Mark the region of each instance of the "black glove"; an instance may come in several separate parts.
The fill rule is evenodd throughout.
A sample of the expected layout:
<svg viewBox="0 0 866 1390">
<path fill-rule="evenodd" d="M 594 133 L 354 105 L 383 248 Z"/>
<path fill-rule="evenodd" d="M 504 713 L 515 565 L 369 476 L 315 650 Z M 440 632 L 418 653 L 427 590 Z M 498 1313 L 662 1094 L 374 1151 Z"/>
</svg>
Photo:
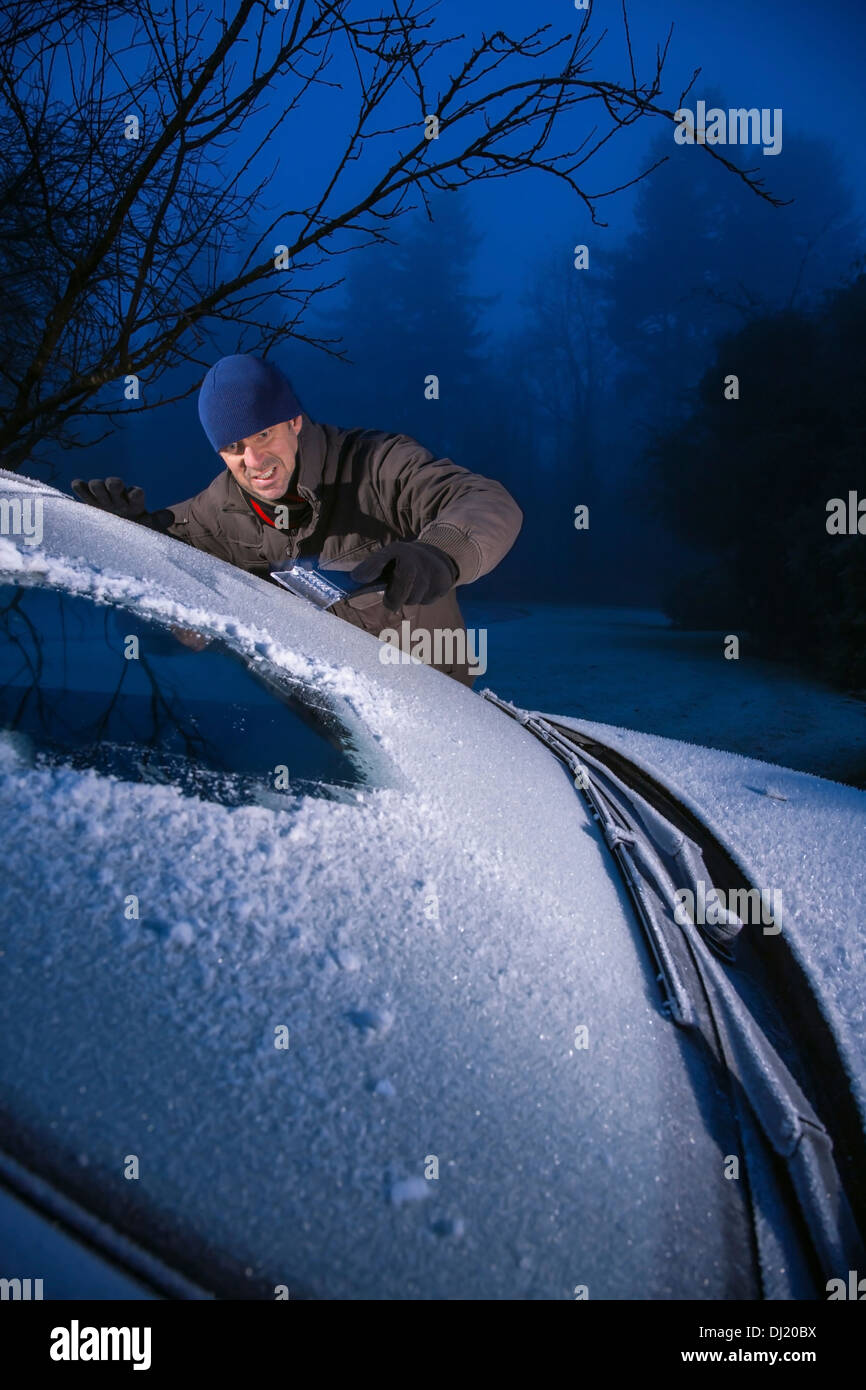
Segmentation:
<svg viewBox="0 0 866 1390">
<path fill-rule="evenodd" d="M 146 509 L 144 490 L 136 486 L 128 488 L 119 477 L 111 477 L 104 480 L 94 479 L 89 482 L 79 479 L 72 480 L 71 485 L 73 491 L 79 500 L 120 517 L 162 531 L 173 521 L 173 514 L 167 508 L 153 514 Z"/>
<path fill-rule="evenodd" d="M 423 542 L 400 542 L 390 543 L 361 563 L 351 573 L 352 580 L 365 585 L 383 577 L 388 582 L 383 603 L 390 612 L 397 612 L 406 604 L 427 604 L 444 595 L 453 587 L 458 576 L 457 567 L 451 557 L 437 547 Z"/>
</svg>

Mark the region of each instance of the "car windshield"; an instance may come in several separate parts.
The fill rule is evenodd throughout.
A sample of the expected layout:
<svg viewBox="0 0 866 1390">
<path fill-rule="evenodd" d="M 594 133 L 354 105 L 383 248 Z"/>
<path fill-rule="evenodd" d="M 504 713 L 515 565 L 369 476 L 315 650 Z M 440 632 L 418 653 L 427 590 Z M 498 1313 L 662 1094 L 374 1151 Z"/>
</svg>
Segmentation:
<svg viewBox="0 0 866 1390">
<path fill-rule="evenodd" d="M 286 791 L 337 797 L 362 780 L 349 737 L 331 711 L 313 704 L 288 685 L 277 684 L 272 673 L 244 660 L 220 640 L 163 625 L 127 610 L 56 590 L 0 584 L 0 731 L 19 737 L 33 762 L 88 768 L 129 781 L 167 782 L 190 794 L 229 805 L 257 803 L 283 809 Z"/>
</svg>

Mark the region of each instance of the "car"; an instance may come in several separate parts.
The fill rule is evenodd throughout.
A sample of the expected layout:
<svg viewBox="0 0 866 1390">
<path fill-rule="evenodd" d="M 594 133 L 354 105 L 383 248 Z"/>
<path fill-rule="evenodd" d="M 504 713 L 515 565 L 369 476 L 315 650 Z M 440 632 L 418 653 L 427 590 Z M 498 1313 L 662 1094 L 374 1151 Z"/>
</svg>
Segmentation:
<svg viewBox="0 0 866 1390">
<path fill-rule="evenodd" d="M 452 1300 L 819 1298 L 863 1258 L 866 1059 L 863 1054 L 857 872 L 827 884 L 864 828 L 864 793 L 723 753 L 533 711 L 461 685 L 420 662 L 385 663 L 375 638 L 271 584 L 168 537 L 98 511 L 22 475 L 0 473 L 0 792 L 4 832 L 0 1005 L 9 1030 L 0 1066 L 0 1227 L 7 1295 L 45 1297 Z M 794 899 L 766 894 L 797 879 Z"/>
</svg>

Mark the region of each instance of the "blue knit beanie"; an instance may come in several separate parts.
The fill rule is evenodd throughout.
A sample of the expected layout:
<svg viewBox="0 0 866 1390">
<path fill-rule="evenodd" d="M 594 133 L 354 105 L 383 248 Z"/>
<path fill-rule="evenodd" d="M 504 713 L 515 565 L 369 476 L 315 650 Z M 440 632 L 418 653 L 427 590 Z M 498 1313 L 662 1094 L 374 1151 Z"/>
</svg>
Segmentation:
<svg viewBox="0 0 866 1390">
<path fill-rule="evenodd" d="M 236 354 L 221 358 L 207 372 L 199 392 L 198 407 L 200 420 L 213 449 L 218 452 L 234 442 L 246 438 L 281 422 L 293 419 L 303 411 L 288 378 L 274 364 L 247 354 Z"/>
</svg>

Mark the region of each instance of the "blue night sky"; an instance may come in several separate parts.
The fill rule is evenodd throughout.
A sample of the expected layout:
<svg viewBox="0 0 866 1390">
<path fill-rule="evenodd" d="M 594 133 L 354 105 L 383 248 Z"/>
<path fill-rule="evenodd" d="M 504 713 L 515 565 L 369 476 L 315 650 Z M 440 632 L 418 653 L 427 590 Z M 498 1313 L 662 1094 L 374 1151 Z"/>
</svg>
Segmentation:
<svg viewBox="0 0 866 1390">
<path fill-rule="evenodd" d="M 702 70 L 688 99 L 690 105 L 708 89 L 718 89 L 729 106 L 782 107 L 785 135 L 801 131 L 826 137 L 839 147 L 860 214 L 866 213 L 866 146 L 854 133 L 863 130 L 863 63 L 866 52 L 866 6 L 859 0 L 833 0 L 817 7 L 806 0 L 732 0 L 715 4 L 689 0 L 640 0 L 629 7 L 629 26 L 639 75 L 651 71 L 657 45 L 674 25 L 661 104 L 672 104 L 696 67 Z M 534 174 L 482 185 L 469 194 L 479 227 L 486 232 L 478 263 L 479 287 L 485 292 L 507 291 L 549 249 L 590 237 L 597 243 L 620 238 L 631 228 L 632 190 L 603 201 L 598 212 L 609 228 L 594 228 L 569 191 L 543 176 Z M 445 2 L 443 14 L 457 9 L 481 30 L 501 26 L 514 33 L 529 21 L 557 26 L 570 20 L 569 3 L 527 6 L 515 0 L 477 0 L 456 7 Z M 647 122 L 628 132 L 592 165 L 591 187 L 614 185 L 635 174 L 659 123 Z M 609 31 L 594 60 L 598 72 L 625 77 L 627 71 L 619 0 L 597 0 L 593 23 L 602 21 Z M 755 162 L 765 164 L 768 186 L 773 187 L 774 159 L 757 154 Z M 508 296 L 498 310 L 507 315 Z"/>
</svg>

